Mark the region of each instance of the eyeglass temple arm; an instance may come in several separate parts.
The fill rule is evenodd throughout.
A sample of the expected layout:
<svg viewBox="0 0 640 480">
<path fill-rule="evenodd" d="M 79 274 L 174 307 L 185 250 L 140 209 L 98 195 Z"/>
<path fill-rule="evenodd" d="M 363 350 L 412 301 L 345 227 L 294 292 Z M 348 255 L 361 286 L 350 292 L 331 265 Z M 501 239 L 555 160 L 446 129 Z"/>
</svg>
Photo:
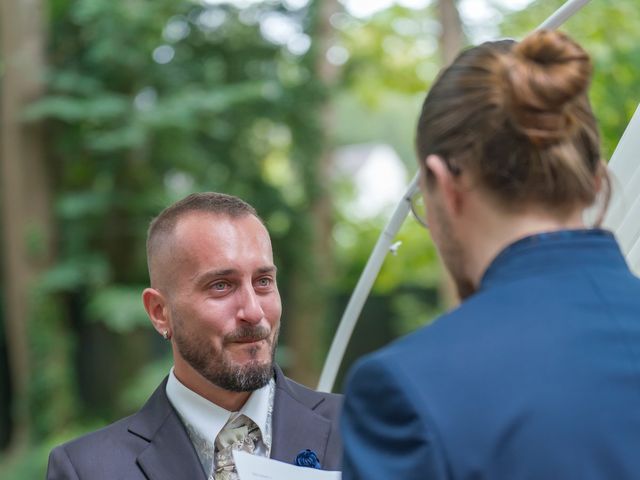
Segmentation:
<svg viewBox="0 0 640 480">
<path fill-rule="evenodd" d="M 328 353 L 326 361 L 321 374 L 317 390 L 327 392 L 332 391 L 338 371 L 343 359 L 348 344 L 365 302 L 368 297 L 389 249 L 409 212 L 412 195 L 418 190 L 418 184 L 419 172 L 417 172 L 408 187 L 405 193 L 380 236 L 351 296 L 344 312 Z M 537 29 L 556 29 L 591 0 L 569 0 L 541 24 Z"/>
</svg>

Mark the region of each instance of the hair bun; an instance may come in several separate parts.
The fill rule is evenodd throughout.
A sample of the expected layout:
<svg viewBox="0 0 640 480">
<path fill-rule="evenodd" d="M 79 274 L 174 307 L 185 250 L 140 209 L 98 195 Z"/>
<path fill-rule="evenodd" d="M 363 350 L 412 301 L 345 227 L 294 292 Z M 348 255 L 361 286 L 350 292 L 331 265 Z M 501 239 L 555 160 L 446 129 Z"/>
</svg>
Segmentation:
<svg viewBox="0 0 640 480">
<path fill-rule="evenodd" d="M 552 143 L 565 137 L 573 132 L 576 121 L 576 104 L 586 91 L 590 81 L 592 68 L 589 56 L 578 44 L 562 33 L 548 30 L 538 30 L 513 46 L 506 72 L 510 100 L 507 106 L 516 127 L 535 144 L 540 145 Z"/>
</svg>

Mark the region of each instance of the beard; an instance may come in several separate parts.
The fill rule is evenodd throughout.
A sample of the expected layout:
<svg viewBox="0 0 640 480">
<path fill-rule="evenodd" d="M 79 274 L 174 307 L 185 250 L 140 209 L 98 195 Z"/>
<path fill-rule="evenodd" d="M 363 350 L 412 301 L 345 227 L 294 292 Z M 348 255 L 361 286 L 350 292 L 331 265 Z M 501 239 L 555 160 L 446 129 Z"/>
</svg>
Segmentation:
<svg viewBox="0 0 640 480">
<path fill-rule="evenodd" d="M 264 339 L 268 342 L 268 346 L 271 350 L 269 360 L 263 363 L 255 358 L 259 350 L 255 345 L 248 351 L 253 360 L 243 364 L 239 364 L 230 359 L 227 352 L 223 349 L 218 349 L 203 335 L 185 330 L 183 320 L 174 314 L 175 321 L 173 338 L 179 353 L 190 366 L 209 382 L 225 390 L 236 392 L 245 392 L 257 390 L 268 384 L 274 374 L 273 366 L 279 330 L 279 326 L 270 342 L 269 337 L 269 330 L 261 326 L 243 326 L 235 330 L 223 338 L 223 345 L 238 341 L 256 341 Z"/>
<path fill-rule="evenodd" d="M 454 233 L 449 219 L 443 214 L 442 210 L 438 209 L 438 213 L 432 222 L 432 228 L 433 236 L 441 258 L 452 278 L 461 301 L 465 300 L 476 292 L 477 288 L 465 272 L 465 257 L 464 250 L 460 241 Z"/>
</svg>

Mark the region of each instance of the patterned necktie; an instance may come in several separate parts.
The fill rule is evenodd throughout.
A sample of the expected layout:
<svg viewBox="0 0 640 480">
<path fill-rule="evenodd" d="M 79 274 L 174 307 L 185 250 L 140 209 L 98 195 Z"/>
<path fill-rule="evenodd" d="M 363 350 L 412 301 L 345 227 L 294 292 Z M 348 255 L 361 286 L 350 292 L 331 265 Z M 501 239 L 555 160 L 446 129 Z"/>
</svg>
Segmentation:
<svg viewBox="0 0 640 480">
<path fill-rule="evenodd" d="M 238 477 L 232 452 L 234 450 L 241 450 L 249 453 L 253 453 L 256 447 L 257 442 L 261 441 L 261 433 L 259 427 L 249 418 L 241 414 L 234 418 L 230 419 L 220 432 L 215 441 L 215 469 L 214 480 L 238 480 Z"/>
</svg>

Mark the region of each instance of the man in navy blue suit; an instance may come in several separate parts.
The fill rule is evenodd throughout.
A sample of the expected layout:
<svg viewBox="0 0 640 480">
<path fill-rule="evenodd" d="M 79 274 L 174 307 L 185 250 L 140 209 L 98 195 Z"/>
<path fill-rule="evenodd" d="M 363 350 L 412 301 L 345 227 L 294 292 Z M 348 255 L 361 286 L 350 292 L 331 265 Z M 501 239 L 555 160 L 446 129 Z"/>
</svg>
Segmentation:
<svg viewBox="0 0 640 480">
<path fill-rule="evenodd" d="M 631 274 L 612 233 L 583 225 L 582 212 L 598 198 L 609 198 L 609 183 L 600 158 L 598 130 L 587 97 L 592 65 L 584 49 L 560 32 L 538 31 L 520 42 L 505 41 L 486 43 L 463 53 L 441 75 L 426 97 L 418 127 L 417 144 L 421 174 L 421 188 L 431 235 L 456 284 L 462 304 L 426 327 L 359 361 L 348 376 L 342 426 L 345 451 L 343 480 L 488 479 L 496 480 L 609 479 L 623 480 L 640 478 L 640 280 Z"/>
</svg>

